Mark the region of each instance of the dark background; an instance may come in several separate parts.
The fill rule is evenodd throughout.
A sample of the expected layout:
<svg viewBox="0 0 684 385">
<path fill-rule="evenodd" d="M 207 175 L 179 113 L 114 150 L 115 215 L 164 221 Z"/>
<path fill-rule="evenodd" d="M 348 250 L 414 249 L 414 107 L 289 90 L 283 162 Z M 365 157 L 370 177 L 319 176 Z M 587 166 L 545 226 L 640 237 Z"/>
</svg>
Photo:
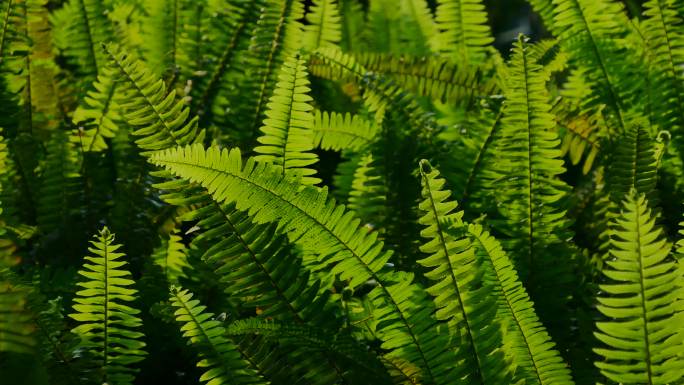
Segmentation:
<svg viewBox="0 0 684 385">
<path fill-rule="evenodd" d="M 544 28 L 540 19 L 533 11 L 527 0 L 484 0 L 488 13 L 490 26 L 496 39 L 495 43 L 496 47 L 504 53 L 508 52 L 515 37 L 520 32 L 524 33 L 529 36 L 534 40 L 542 39 L 550 36 Z M 642 13 L 642 4 L 647 0 L 619 0 L 624 3 L 631 18 Z M 426 0 L 434 12 L 436 6 L 437 0 Z M 307 9 L 311 4 L 312 0 L 306 0 Z M 360 3 L 368 4 L 369 0 L 359 0 Z"/>
</svg>

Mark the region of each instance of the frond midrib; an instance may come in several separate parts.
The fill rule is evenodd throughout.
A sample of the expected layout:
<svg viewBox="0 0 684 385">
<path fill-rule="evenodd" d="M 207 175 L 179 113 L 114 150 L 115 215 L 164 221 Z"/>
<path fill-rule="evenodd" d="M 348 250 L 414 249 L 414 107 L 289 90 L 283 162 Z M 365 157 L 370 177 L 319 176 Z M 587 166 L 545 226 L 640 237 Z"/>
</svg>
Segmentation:
<svg viewBox="0 0 684 385">
<path fill-rule="evenodd" d="M 109 332 L 109 279 L 109 267 L 108 262 L 109 252 L 108 248 L 109 246 L 107 238 L 103 236 L 99 239 L 102 241 L 102 250 L 104 254 L 103 258 L 104 260 L 104 278 L 103 276 L 104 286 L 104 323 L 103 334 L 104 332 L 103 343 L 103 365 L 107 365 L 108 360 L 109 340 L 108 342 Z M 107 383 L 108 370 L 104 370 L 103 376 L 103 382 Z"/>
<path fill-rule="evenodd" d="M 527 150 L 527 174 L 528 181 L 527 202 L 528 242 L 529 242 L 527 250 L 529 263 L 528 268 L 528 276 L 529 282 L 533 282 L 534 278 L 534 227 L 532 210 L 534 189 L 532 152 L 533 151 L 532 128 L 532 115 L 530 101 L 529 78 L 526 47 L 523 45 L 521 48 L 521 55 L 523 67 L 524 87 L 525 98 L 526 126 L 527 142 L 526 140 Z"/>
<path fill-rule="evenodd" d="M 649 320 L 647 315 L 646 298 L 645 280 L 643 266 L 643 259 L 641 243 L 642 236 L 640 219 L 641 215 L 638 211 L 639 208 L 637 204 L 637 210 L 635 210 L 635 216 L 636 232 L 637 236 L 635 240 L 636 244 L 637 261 L 639 269 L 640 301 L 642 316 L 644 324 L 644 329 L 643 333 L 644 335 L 645 361 L 647 372 L 648 383 L 649 385 L 653 384 L 653 378 L 651 356 L 651 348 L 649 336 L 649 327 L 648 329 Z"/>
<path fill-rule="evenodd" d="M 322 40 L 323 30 L 323 23 L 324 23 L 326 19 L 327 2 L 328 1 L 324 0 L 320 2 L 321 6 L 321 15 L 320 22 L 315 42 L 316 41 L 315 47 L 319 47 Z"/>
<path fill-rule="evenodd" d="M 290 131 L 293 127 L 292 122 L 293 118 L 292 114 L 293 110 L 296 86 L 299 73 L 299 55 L 294 55 L 294 67 L 292 75 L 293 79 L 291 83 L 292 88 L 289 90 L 289 101 L 287 109 L 287 125 L 284 130 L 284 139 L 282 149 L 282 176 L 286 175 L 287 167 L 286 163 L 288 159 L 287 152 L 287 148 L 289 143 Z M 306 76 L 304 73 L 304 79 Z"/>
</svg>

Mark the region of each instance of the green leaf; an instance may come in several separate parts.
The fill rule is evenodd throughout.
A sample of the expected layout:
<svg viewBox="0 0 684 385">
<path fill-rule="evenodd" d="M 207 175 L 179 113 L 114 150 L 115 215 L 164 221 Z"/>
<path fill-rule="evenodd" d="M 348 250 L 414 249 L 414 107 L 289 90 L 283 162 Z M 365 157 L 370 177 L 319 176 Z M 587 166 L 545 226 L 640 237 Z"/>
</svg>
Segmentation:
<svg viewBox="0 0 684 385">
<path fill-rule="evenodd" d="M 144 349 L 146 345 L 142 340 L 144 334 L 140 331 L 142 322 L 138 315 L 141 311 L 131 306 L 137 298 L 137 290 L 131 287 L 135 284 L 129 271 L 124 268 L 128 263 L 120 259 L 126 255 L 118 251 L 122 245 L 114 243 L 114 235 L 105 227 L 91 240 L 90 255 L 85 257 L 85 261 L 79 275 L 86 278 L 77 284 L 81 289 L 77 291 L 74 300 L 73 311 L 69 316 L 79 324 L 71 330 L 82 339 L 76 348 L 86 351 L 94 357 L 94 361 L 99 367 L 94 369 L 101 370 L 100 377 L 101 381 L 119 384 L 132 384 L 138 370 L 133 365 L 143 360 L 146 354 Z"/>
<path fill-rule="evenodd" d="M 595 362 L 602 374 L 613 381 L 626 384 L 660 384 L 677 383 L 684 375 L 684 361 L 680 353 L 684 347 L 681 325 L 682 313 L 681 301 L 682 277 L 674 261 L 670 256 L 671 245 L 664 238 L 661 230 L 657 228 L 646 198 L 632 190 L 625 198 L 621 215 L 612 222 L 611 257 L 606 263 L 603 273 L 608 280 L 600 286 L 602 293 L 598 298 L 597 308 L 604 316 L 603 320 L 596 322 L 596 337 L 603 344 L 593 350 L 604 359 Z"/>
</svg>

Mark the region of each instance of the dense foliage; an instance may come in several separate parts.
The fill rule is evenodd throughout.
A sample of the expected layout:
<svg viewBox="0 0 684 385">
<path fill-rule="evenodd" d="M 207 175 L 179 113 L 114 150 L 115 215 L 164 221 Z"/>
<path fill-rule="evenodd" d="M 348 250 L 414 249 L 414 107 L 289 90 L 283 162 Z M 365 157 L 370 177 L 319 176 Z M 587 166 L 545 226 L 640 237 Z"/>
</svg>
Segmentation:
<svg viewBox="0 0 684 385">
<path fill-rule="evenodd" d="M 495 48 L 490 16 L 481 0 L 0 0 L 0 384 L 427 384 L 684 384 L 684 60 L 684 0 L 527 0 L 546 30 L 532 40 L 520 34 L 502 53 Z"/>
</svg>

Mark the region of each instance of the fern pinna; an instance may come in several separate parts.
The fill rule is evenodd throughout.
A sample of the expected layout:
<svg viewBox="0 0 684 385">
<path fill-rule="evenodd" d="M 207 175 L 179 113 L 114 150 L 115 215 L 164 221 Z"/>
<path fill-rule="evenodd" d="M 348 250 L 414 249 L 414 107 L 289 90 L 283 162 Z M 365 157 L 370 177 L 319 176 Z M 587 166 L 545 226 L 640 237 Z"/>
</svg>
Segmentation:
<svg viewBox="0 0 684 385">
<path fill-rule="evenodd" d="M 684 151 L 683 0 L 435 0 L 0 0 L 0 384 L 224 384 L 323 385 L 684 384 Z"/>
</svg>

